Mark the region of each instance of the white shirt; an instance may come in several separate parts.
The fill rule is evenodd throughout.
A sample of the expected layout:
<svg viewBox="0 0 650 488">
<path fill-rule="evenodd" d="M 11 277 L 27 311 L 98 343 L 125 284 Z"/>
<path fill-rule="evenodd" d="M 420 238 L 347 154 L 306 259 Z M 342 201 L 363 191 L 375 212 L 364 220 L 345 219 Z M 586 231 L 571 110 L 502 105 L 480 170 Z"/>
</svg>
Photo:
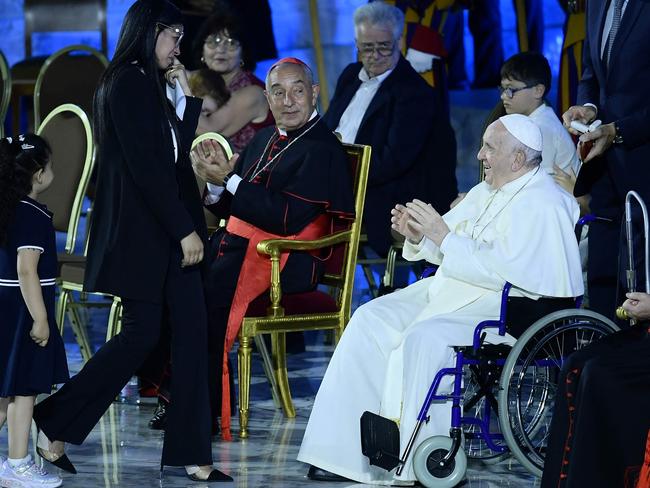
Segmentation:
<svg viewBox="0 0 650 488">
<path fill-rule="evenodd" d="M 608 9 L 606 16 L 601 43 L 601 48 L 600 53 L 602 59 L 606 49 L 610 31 L 613 23 L 614 12 L 615 8 L 615 0 L 611 0 Z M 621 18 L 621 22 L 625 11 L 629 0 L 624 0 L 622 7 Z M 619 33 L 620 31 L 620 25 L 619 27 Z"/>
<path fill-rule="evenodd" d="M 574 175 L 577 175 L 580 165 L 576 147 L 571 137 L 568 132 L 564 127 L 552 108 L 543 103 L 528 116 L 538 125 L 542 133 L 542 169 L 552 175 L 554 164 L 558 166 L 564 171 L 570 174 L 572 169 Z"/>
<path fill-rule="evenodd" d="M 186 97 L 178 82 L 177 82 L 174 88 L 167 84 L 166 85 L 166 94 L 168 99 L 175 108 L 176 114 L 180 120 L 183 120 L 184 113 L 186 106 Z M 170 124 L 170 128 L 172 136 L 172 140 L 174 149 L 174 159 L 176 163 L 178 159 L 178 143 L 176 139 L 176 135 L 174 131 L 171 127 L 171 122 Z"/>
<path fill-rule="evenodd" d="M 362 82 L 349 104 L 343 113 L 335 131 L 340 134 L 344 143 L 354 143 L 359 128 L 366 111 L 372 100 L 380 87 L 382 82 L 392 73 L 392 69 L 376 77 L 370 78 L 364 67 L 359 72 L 358 77 Z"/>
</svg>

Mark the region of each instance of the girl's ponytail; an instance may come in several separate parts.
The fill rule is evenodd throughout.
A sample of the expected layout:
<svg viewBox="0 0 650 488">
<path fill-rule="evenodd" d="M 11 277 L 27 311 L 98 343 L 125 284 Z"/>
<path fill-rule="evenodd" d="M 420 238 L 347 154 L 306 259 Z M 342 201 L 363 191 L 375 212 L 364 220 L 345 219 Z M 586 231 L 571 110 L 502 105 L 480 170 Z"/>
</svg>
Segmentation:
<svg viewBox="0 0 650 488">
<path fill-rule="evenodd" d="M 9 137 L 0 139 L 0 246 L 6 245 L 8 228 L 12 220 L 18 202 L 32 191 L 32 179 L 34 174 L 40 170 L 45 168 L 50 158 L 51 150 L 49 144 L 42 138 L 34 134 L 24 134 L 15 138 Z"/>
</svg>

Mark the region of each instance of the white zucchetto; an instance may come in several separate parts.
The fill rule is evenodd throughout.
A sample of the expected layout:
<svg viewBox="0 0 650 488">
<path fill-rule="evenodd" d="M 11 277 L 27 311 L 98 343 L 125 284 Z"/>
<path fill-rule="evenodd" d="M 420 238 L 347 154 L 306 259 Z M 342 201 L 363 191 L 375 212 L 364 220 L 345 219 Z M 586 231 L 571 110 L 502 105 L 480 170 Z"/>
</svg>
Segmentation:
<svg viewBox="0 0 650 488">
<path fill-rule="evenodd" d="M 538 151 L 542 151 L 542 136 L 541 131 L 535 122 L 527 116 L 520 114 L 510 114 L 501 117 L 498 119 L 505 127 L 510 134 L 523 144 L 532 149 Z"/>
</svg>

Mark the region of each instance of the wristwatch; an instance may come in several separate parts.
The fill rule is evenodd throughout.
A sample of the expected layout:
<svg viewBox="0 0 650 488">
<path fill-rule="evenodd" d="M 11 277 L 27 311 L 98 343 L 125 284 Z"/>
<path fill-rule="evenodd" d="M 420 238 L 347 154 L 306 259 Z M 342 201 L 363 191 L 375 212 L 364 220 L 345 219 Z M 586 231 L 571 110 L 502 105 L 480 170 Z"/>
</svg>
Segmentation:
<svg viewBox="0 0 650 488">
<path fill-rule="evenodd" d="M 614 123 L 615 131 L 615 136 L 613 140 L 614 145 L 615 144 L 622 144 L 624 141 L 622 136 L 620 132 L 620 129 L 617 122 Z"/>
</svg>

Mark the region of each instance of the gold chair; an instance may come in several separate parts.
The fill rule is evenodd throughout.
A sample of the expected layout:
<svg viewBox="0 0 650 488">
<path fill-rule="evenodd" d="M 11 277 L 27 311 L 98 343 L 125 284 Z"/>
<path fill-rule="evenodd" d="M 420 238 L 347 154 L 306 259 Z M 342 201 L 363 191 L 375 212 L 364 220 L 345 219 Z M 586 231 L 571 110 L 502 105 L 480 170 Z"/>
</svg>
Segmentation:
<svg viewBox="0 0 650 488">
<path fill-rule="evenodd" d="M 28 97 L 34 94 L 36 81 L 40 70 L 47 56 L 32 57 L 32 37 L 33 33 L 54 32 L 87 31 L 99 31 L 101 50 L 104 54 L 108 54 L 108 43 L 106 15 L 106 0 L 24 0 L 23 5 L 24 18 L 25 22 L 24 39 L 25 59 L 13 65 L 11 69 L 12 77 L 12 95 L 11 99 L 12 113 L 12 128 L 15 133 L 19 133 L 20 111 L 20 102 L 22 97 Z"/>
<path fill-rule="evenodd" d="M 346 229 L 313 241 L 299 241 L 280 239 L 273 239 L 260 242 L 257 247 L 258 253 L 269 255 L 272 267 L 268 297 L 260 297 L 250 304 L 239 334 L 238 360 L 240 433 L 241 438 L 248 438 L 249 396 L 251 373 L 251 340 L 263 334 L 270 334 L 272 342 L 272 359 L 273 375 L 278 386 L 283 409 L 286 416 L 290 418 L 295 417 L 295 411 L 292 401 L 288 382 L 285 345 L 285 335 L 289 332 L 320 330 L 333 330 L 338 341 L 350 317 L 353 285 L 371 150 L 369 146 L 344 144 L 355 178 L 355 218 Z M 283 296 L 280 283 L 280 253 L 292 250 L 308 251 L 332 247 L 332 256 L 326 263 L 325 275 L 321 283 L 333 288 L 332 295 L 318 290 L 311 292 Z M 265 306 L 270 300 L 270 304 L 264 313 Z"/>
<path fill-rule="evenodd" d="M 65 104 L 56 108 L 44 119 L 37 132 L 49 142 L 52 148 L 52 161 L 57 175 L 51 186 L 42 194 L 41 199 L 54 214 L 53 222 L 55 230 L 67 232 L 65 251 L 59 254 L 59 299 L 57 305 L 56 318 L 60 331 L 63 331 L 64 320 L 67 313 L 83 358 L 87 360 L 92 354 L 86 330 L 80 317 L 78 308 L 82 306 L 107 306 L 106 304 L 81 301 L 73 302 L 71 298 L 71 291 L 82 291 L 83 275 L 85 268 L 85 256 L 74 254 L 77 237 L 82 204 L 94 162 L 94 153 L 92 133 L 88 118 L 82 109 L 72 104 Z"/>
<path fill-rule="evenodd" d="M 52 162 L 57 176 L 50 187 L 39 198 L 54 213 L 53 222 L 55 230 L 67 233 L 64 253 L 59 254 L 59 263 L 64 263 L 67 257 L 73 255 L 77 237 L 79 218 L 83 198 L 92 167 L 93 159 L 92 135 L 88 118 L 81 108 L 71 104 L 65 104 L 58 107 L 49 114 L 36 132 L 48 141 L 52 149 Z M 87 336 L 84 329 L 71 317 L 74 334 L 83 354 L 85 350 L 89 350 Z M 61 291 L 57 308 L 56 318 L 61 333 L 63 328 L 67 296 Z"/>
<path fill-rule="evenodd" d="M 11 95 L 11 73 L 9 69 L 8 63 L 4 55 L 0 50 L 0 138 L 4 137 L 4 123 L 8 108 Z"/>
<path fill-rule="evenodd" d="M 90 47 L 81 45 L 73 45 L 61 49 L 49 56 L 41 68 L 36 81 L 34 92 L 34 126 L 38 128 L 43 117 L 56 107 L 64 103 L 71 103 L 77 105 L 86 113 L 92 116 L 93 102 L 93 96 L 100 78 L 108 64 L 107 58 L 100 52 Z"/>
</svg>

